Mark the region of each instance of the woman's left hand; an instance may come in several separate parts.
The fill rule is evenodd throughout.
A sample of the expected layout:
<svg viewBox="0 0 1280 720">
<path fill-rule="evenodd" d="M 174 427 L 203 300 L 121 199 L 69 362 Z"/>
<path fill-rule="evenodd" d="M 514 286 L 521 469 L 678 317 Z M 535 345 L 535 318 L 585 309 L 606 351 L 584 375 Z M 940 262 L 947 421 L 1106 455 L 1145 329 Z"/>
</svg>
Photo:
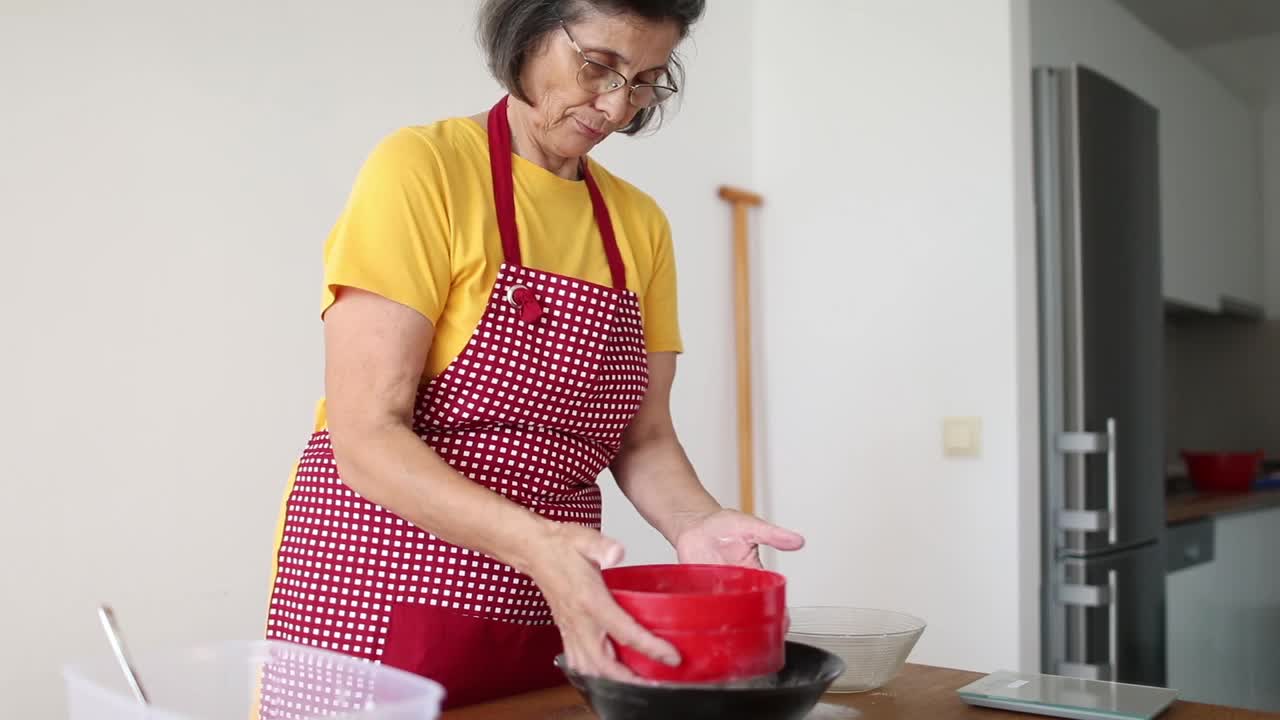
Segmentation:
<svg viewBox="0 0 1280 720">
<path fill-rule="evenodd" d="M 690 521 L 678 535 L 675 545 L 679 562 L 684 563 L 734 565 L 763 569 L 758 550 L 761 545 L 785 551 L 799 550 L 804 544 L 804 538 L 797 533 L 772 525 L 758 518 L 728 509 L 722 509 L 700 516 Z"/>
</svg>

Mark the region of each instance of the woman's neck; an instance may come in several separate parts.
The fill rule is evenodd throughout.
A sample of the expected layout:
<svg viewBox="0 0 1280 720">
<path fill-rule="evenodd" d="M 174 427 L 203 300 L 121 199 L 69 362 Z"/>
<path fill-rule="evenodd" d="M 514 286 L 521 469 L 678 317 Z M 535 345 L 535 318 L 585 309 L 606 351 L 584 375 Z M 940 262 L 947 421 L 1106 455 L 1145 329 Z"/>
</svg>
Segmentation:
<svg viewBox="0 0 1280 720">
<path fill-rule="evenodd" d="M 532 109 L 525 106 L 518 106 L 514 101 L 508 104 L 508 119 L 512 136 L 512 149 L 518 155 L 563 178 L 574 180 L 580 179 L 579 158 L 561 157 L 551 152 L 536 140 L 538 136 L 530 119 Z"/>
</svg>

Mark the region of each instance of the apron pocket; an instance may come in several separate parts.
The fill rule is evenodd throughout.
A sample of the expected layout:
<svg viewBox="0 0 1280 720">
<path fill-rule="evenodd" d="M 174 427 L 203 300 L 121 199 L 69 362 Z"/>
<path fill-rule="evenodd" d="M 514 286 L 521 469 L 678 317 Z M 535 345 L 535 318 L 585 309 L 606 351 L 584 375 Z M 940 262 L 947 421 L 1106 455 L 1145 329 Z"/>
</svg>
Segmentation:
<svg viewBox="0 0 1280 720">
<path fill-rule="evenodd" d="M 384 664 L 428 677 L 446 688 L 445 709 L 457 707 L 564 684 L 566 680 L 552 662 L 563 646 L 556 625 L 532 626 L 470 616 L 456 610 L 427 605 L 405 603 L 393 606 L 389 631 L 382 659 Z"/>
</svg>

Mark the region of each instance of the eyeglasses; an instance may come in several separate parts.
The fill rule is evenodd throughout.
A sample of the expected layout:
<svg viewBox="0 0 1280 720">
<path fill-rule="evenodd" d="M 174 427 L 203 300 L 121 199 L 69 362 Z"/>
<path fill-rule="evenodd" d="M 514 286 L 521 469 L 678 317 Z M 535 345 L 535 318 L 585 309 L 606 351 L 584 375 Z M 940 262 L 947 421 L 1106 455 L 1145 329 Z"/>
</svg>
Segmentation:
<svg viewBox="0 0 1280 720">
<path fill-rule="evenodd" d="M 664 102 L 678 91 L 673 82 L 669 84 L 629 82 L 624 74 L 607 65 L 588 59 L 583 51 L 570 34 L 566 24 L 562 20 L 560 24 L 573 48 L 580 56 L 582 63 L 577 74 L 577 82 L 582 89 L 593 94 L 607 94 L 626 86 L 630 86 L 629 97 L 630 104 L 638 108 L 652 108 Z"/>
</svg>

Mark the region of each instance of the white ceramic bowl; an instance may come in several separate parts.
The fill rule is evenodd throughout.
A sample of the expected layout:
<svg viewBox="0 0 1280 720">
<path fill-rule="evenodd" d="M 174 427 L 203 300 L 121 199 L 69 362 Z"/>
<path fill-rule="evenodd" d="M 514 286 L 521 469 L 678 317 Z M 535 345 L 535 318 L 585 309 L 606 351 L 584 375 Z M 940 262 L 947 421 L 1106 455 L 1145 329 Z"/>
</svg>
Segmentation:
<svg viewBox="0 0 1280 720">
<path fill-rule="evenodd" d="M 790 625 L 788 640 L 822 648 L 842 658 L 846 664 L 846 672 L 831 685 L 830 692 L 843 693 L 865 692 L 886 685 L 901 669 L 926 626 L 923 620 L 905 613 L 876 609 L 826 606 L 790 607 Z"/>
</svg>

